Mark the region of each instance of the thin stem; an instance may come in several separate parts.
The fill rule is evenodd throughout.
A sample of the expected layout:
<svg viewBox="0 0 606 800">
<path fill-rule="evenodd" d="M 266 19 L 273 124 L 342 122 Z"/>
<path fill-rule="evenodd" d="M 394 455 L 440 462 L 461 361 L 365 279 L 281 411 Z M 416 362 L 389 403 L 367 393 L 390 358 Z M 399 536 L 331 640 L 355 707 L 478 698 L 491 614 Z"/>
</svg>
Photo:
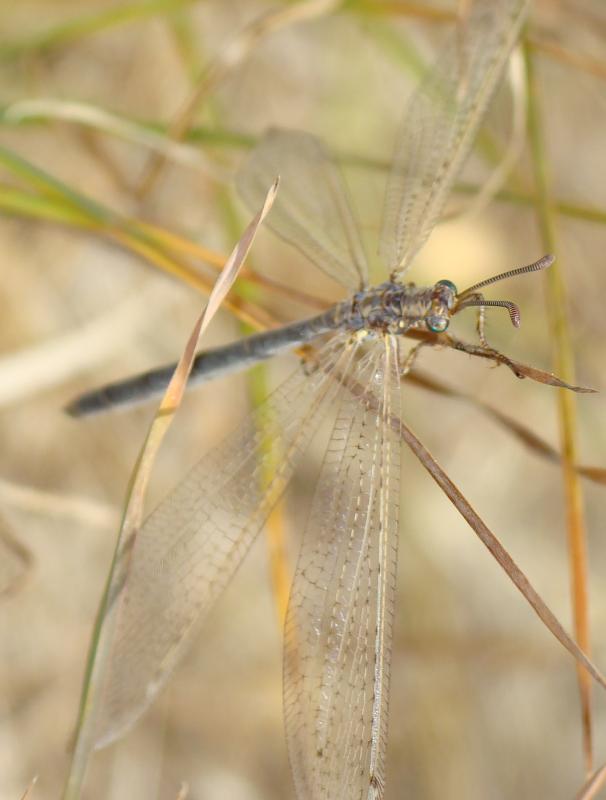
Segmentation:
<svg viewBox="0 0 606 800">
<path fill-rule="evenodd" d="M 562 441 L 563 469 L 575 634 L 577 641 L 584 652 L 590 654 L 590 642 L 588 596 L 588 571 L 586 537 L 582 488 L 574 467 L 578 459 L 576 439 L 577 435 L 576 402 L 572 393 L 560 390 L 558 394 L 560 433 Z M 529 84 L 529 134 L 534 170 L 537 218 L 543 245 L 548 251 L 557 252 L 556 216 L 551 191 L 551 177 L 546 153 L 540 89 L 536 73 L 535 55 L 527 44 L 526 49 L 527 72 Z M 560 262 L 546 274 L 549 318 L 554 349 L 555 368 L 565 381 L 574 382 L 574 358 L 566 307 L 566 290 Z M 584 759 L 587 774 L 591 773 L 593 758 L 591 681 L 582 666 L 576 665 L 581 699 Z"/>
</svg>

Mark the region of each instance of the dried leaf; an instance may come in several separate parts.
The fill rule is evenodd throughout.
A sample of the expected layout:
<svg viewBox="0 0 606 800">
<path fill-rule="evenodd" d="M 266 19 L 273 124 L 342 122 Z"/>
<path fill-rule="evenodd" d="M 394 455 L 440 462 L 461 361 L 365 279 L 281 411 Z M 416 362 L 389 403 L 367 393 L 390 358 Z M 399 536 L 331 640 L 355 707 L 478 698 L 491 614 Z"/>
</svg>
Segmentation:
<svg viewBox="0 0 606 800">
<path fill-rule="evenodd" d="M 407 381 L 419 387 L 440 395 L 462 400 L 469 403 L 505 429 L 525 446 L 540 456 L 555 463 L 561 463 L 562 457 L 558 450 L 543 439 L 525 425 L 491 405 L 480 400 L 472 395 L 450 387 L 432 377 L 415 369 L 406 376 Z M 575 469 L 582 476 L 598 484 L 606 485 L 606 469 L 594 466 L 576 465 Z"/>
<path fill-rule="evenodd" d="M 565 388 L 578 393 L 597 393 L 598 390 L 588 387 L 572 385 L 552 373 L 542 370 L 538 368 L 523 364 L 507 357 L 503 357 L 503 363 L 505 363 L 515 372 L 518 377 L 527 377 L 535 381 L 545 384 L 561 388 Z"/>
<path fill-rule="evenodd" d="M 579 393 L 595 393 L 599 390 L 586 387 L 572 385 L 552 373 L 519 362 L 493 349 L 465 342 L 447 334 L 434 335 L 430 336 L 414 337 L 438 344 L 443 344 L 454 349 L 465 353 L 492 361 L 498 364 L 503 364 L 510 368 L 518 378 L 529 378 L 540 383 L 570 390 Z"/>
</svg>

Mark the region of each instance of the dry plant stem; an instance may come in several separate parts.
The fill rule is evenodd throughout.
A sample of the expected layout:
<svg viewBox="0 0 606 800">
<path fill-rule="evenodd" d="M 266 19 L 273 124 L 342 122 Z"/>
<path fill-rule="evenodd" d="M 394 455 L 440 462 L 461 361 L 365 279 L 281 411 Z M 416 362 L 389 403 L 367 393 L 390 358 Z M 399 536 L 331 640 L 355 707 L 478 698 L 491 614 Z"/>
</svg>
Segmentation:
<svg viewBox="0 0 606 800">
<path fill-rule="evenodd" d="M 603 62 L 573 51 L 566 48 L 559 43 L 551 39 L 546 38 L 539 33 L 532 33 L 527 36 L 527 42 L 533 49 L 542 53 L 569 66 L 587 73 L 601 80 L 606 80 L 606 64 Z"/>
<path fill-rule="evenodd" d="M 28 800 L 33 791 L 33 789 L 38 780 L 38 776 L 34 776 L 31 781 L 29 785 L 21 797 L 21 800 Z"/>
<path fill-rule="evenodd" d="M 18 101 L 0 113 L 0 122 L 19 125 L 30 117 L 37 120 L 58 118 L 77 123 L 83 120 L 76 120 L 74 109 L 79 109 L 82 115 L 90 108 L 84 104 L 52 99 Z M 603 209 L 587 207 L 564 200 L 554 200 L 554 206 L 558 212 L 570 217 L 600 224 L 606 224 L 606 213 Z M 350 152 L 334 151 L 336 162 L 369 170 L 386 171 L 390 165 L 383 159 L 373 158 Z M 219 146 L 245 148 L 252 146 L 255 140 L 233 131 L 221 129 L 212 130 L 213 142 Z M 185 151 L 174 152 L 177 144 L 166 138 L 166 134 L 157 134 L 155 143 L 168 159 L 176 163 L 186 163 L 190 166 L 196 155 L 185 155 Z M 498 189 L 494 197 L 498 201 L 521 205 L 534 205 L 534 196 L 519 189 L 514 190 L 510 189 Z M 459 181 L 454 189 L 457 193 L 477 196 L 485 187 Z M 115 125 L 127 123 L 147 133 L 148 129 L 137 123 L 118 118 L 106 111 L 97 110 L 97 113 L 107 120 L 117 120 Z M 197 142 L 205 137 L 195 136 L 196 130 L 190 127 L 185 137 Z M 114 129 L 109 130 L 107 125 L 94 128 L 103 134 L 118 135 Z M 144 146 L 150 146 L 149 141 L 142 141 L 142 135 L 130 136 Z M 189 242 L 192 247 L 198 247 L 203 250 L 202 246 Z M 183 244 L 189 241 L 177 237 Z M 205 128 L 207 138 L 210 132 Z M 138 221 L 142 228 L 145 223 Z M 93 124 L 89 117 L 88 124 Z M 225 261 L 223 256 L 220 265 Z M 130 185 L 127 190 L 132 191 Z"/>
<path fill-rule="evenodd" d="M 576 439 L 577 435 L 576 407 L 573 395 L 560 390 L 558 397 L 560 432 L 562 443 L 562 459 L 572 591 L 575 636 L 581 648 L 589 654 L 591 650 L 589 622 L 588 571 L 585 518 L 581 483 L 574 469 L 578 459 Z M 541 106 L 541 96 L 532 52 L 527 45 L 526 54 L 529 89 L 529 134 L 533 160 L 538 222 L 543 244 L 551 252 L 558 252 L 555 213 L 552 202 L 549 170 L 546 153 Z M 566 290 L 559 260 L 546 275 L 547 300 L 556 369 L 566 381 L 574 381 L 574 359 L 566 307 Z M 584 757 L 586 773 L 591 774 L 593 761 L 591 681 L 582 667 L 577 666 L 581 703 Z"/>
<path fill-rule="evenodd" d="M 286 524 L 283 499 L 279 499 L 269 514 L 264 526 L 270 581 L 279 630 L 284 628 L 292 579 L 292 569 L 289 561 L 286 544 Z M 260 438 L 258 445 L 260 462 L 263 466 L 258 476 L 259 489 L 264 493 L 270 486 L 280 457 L 275 451 L 272 435 L 268 430 L 267 422 L 261 417 L 255 422 Z M 262 403 L 269 393 L 267 382 L 268 373 L 265 365 L 261 361 L 253 370 L 246 372 L 246 387 L 249 400 L 254 409 Z M 224 228 L 231 238 L 236 238 L 239 227 L 238 215 L 233 206 L 232 198 L 228 192 L 218 192 L 217 203 L 224 219 Z M 259 293 L 254 285 L 239 284 L 239 296 L 254 303 L 259 299 Z M 245 336 L 251 333 L 250 325 L 240 324 L 240 333 Z M 250 258 L 248 272 L 250 273 L 253 262 Z"/>
<path fill-rule="evenodd" d="M 286 616 L 291 583 L 291 578 L 285 543 L 285 533 L 286 526 L 284 504 L 280 501 L 272 511 L 265 525 L 265 536 L 268 548 L 268 556 L 274 601 L 280 628 L 283 627 Z"/>
<path fill-rule="evenodd" d="M 481 401 L 473 395 L 454 389 L 433 377 L 415 369 L 406 375 L 406 380 L 413 385 L 439 395 L 462 400 L 472 405 L 506 430 L 537 455 L 555 463 L 562 463 L 562 454 L 528 427 L 491 405 Z M 606 469 L 592 466 L 576 465 L 575 469 L 582 476 L 598 484 L 606 485 Z"/>
<path fill-rule="evenodd" d="M 225 256 L 221 253 L 209 249 L 175 233 L 148 223 L 137 221 L 137 225 L 167 247 L 200 260 L 212 268 L 215 274 L 221 270 L 225 262 Z M 266 288 L 270 289 L 277 294 L 285 297 L 290 300 L 315 308 L 327 308 L 329 304 L 321 299 L 290 286 L 285 286 L 276 281 L 261 274 L 249 267 L 245 267 L 240 271 L 239 278 Z"/>
<path fill-rule="evenodd" d="M 121 193 L 128 194 L 131 190 L 130 183 L 123 170 L 118 164 L 117 160 L 111 155 L 97 129 L 93 128 L 82 127 L 76 129 L 76 134 L 81 145 L 109 177 L 115 188 Z"/>
<path fill-rule="evenodd" d="M 68 520 L 75 524 L 100 528 L 107 528 L 117 523 L 117 515 L 113 508 L 82 497 L 46 491 L 29 486 L 19 484 L 0 479 L 0 500 L 3 506 L 18 508 L 29 513 L 43 515 Z"/>
<path fill-rule="evenodd" d="M 527 34 L 526 40 L 534 50 L 541 52 L 553 59 L 598 78 L 606 81 L 606 64 L 602 61 L 568 49 L 555 40 L 537 31 Z M 439 9 L 424 6 L 418 3 L 406 2 L 399 0 L 357 0 L 353 7 L 364 13 L 417 17 L 428 22 L 451 22 L 456 19 L 456 13 L 447 10 L 443 11 Z M 575 7 L 575 12 L 580 11 Z"/>
<path fill-rule="evenodd" d="M 167 247 L 180 253 L 186 254 L 202 261 L 213 269 L 216 275 L 225 264 L 225 256 L 221 253 L 209 249 L 175 233 L 148 223 L 137 221 L 137 225 Z M 239 280 L 245 280 L 249 282 L 269 289 L 273 292 L 290 300 L 312 308 L 325 309 L 330 305 L 326 301 L 290 286 L 285 286 L 278 282 L 271 279 L 248 267 L 244 267 L 239 274 Z M 261 326 L 257 323 L 250 323 L 258 330 Z M 249 322 L 241 317 L 241 321 Z"/>
<path fill-rule="evenodd" d="M 599 791 L 606 786 L 606 765 L 603 765 L 592 774 L 590 776 L 574 799 L 576 800 L 593 800 Z"/>
<path fill-rule="evenodd" d="M 6 521 L 0 519 L 0 548 L 11 553 L 21 564 L 21 571 L 10 583 L 3 587 L 0 587 L 0 598 L 4 599 L 15 595 L 23 588 L 30 576 L 35 564 L 35 559 L 32 551 L 28 548 L 9 531 Z"/>
<path fill-rule="evenodd" d="M 460 491 L 409 428 L 399 420 L 402 438 L 419 459 L 425 468 L 447 496 L 531 606 L 537 615 L 549 630 L 575 659 L 577 663 L 582 665 L 601 686 L 606 689 L 606 679 L 590 659 L 566 632 L 551 610 L 547 606 L 505 548 L 485 524 Z"/>
<path fill-rule="evenodd" d="M 511 556 L 469 503 L 465 497 L 407 425 L 399 417 L 389 416 L 389 424 L 414 453 L 424 467 L 460 513 L 524 597 L 547 628 L 580 665 L 606 690 L 606 678 L 566 631 L 553 613 L 548 607 Z M 360 398 L 372 408 L 378 411 L 379 403 L 376 397 L 368 392 L 362 385 L 351 379 L 342 376 L 343 383 L 354 397 Z"/>
<path fill-rule="evenodd" d="M 115 241 L 125 248 L 135 253 L 145 260 L 157 266 L 164 271 L 175 276 L 197 290 L 207 294 L 210 288 L 210 282 L 205 279 L 190 265 L 178 260 L 173 256 L 164 254 L 159 248 L 148 244 L 119 229 L 112 229 L 107 231 L 108 238 Z M 232 300 L 227 298 L 223 306 L 234 313 L 236 317 L 257 329 L 267 327 L 273 324 L 273 318 L 258 307 L 254 307 L 239 300 Z"/>
<path fill-rule="evenodd" d="M 281 498 L 273 508 L 265 524 L 265 537 L 268 553 L 268 560 L 272 592 L 280 630 L 284 628 L 292 580 L 292 570 L 289 562 L 286 545 L 286 522 L 283 498 Z M 249 383 L 249 394 L 254 403 L 258 388 L 266 390 L 265 380 L 267 372 L 260 364 L 261 371 L 252 373 Z M 268 454 L 272 452 L 271 442 L 260 420 L 256 425 L 263 437 L 260 448 Z M 271 484 L 271 465 L 261 472 L 260 483 L 263 489 Z M 261 387 L 255 380 L 253 376 L 259 376 Z"/>
<path fill-rule="evenodd" d="M 342 0 L 303 0 L 285 8 L 270 11 L 255 19 L 236 34 L 202 72 L 193 91 L 181 111 L 175 118 L 168 129 L 167 137 L 175 141 L 180 141 L 185 137 L 204 99 L 238 66 L 249 56 L 263 38 L 286 26 L 329 13 L 341 4 Z M 166 163 L 166 156 L 161 152 L 150 157 L 137 190 L 137 196 L 141 199 L 151 191 Z"/>
<path fill-rule="evenodd" d="M 168 274 L 178 278 L 197 290 L 207 294 L 212 286 L 212 279 L 206 279 L 187 260 L 181 259 L 172 251 L 172 247 L 193 251 L 197 258 L 222 266 L 225 259 L 214 252 L 194 243 L 186 247 L 184 239 L 168 231 L 135 218 L 124 217 L 72 189 L 7 148 L 0 147 L 0 164 L 6 167 L 16 177 L 28 186 L 28 192 L 0 183 L 0 207 L 22 216 L 62 223 L 106 238 L 151 263 Z M 234 312 L 236 316 L 256 329 L 270 327 L 276 322 L 273 318 L 261 309 L 242 302 L 235 302 L 227 298 L 225 307 Z"/>
<path fill-rule="evenodd" d="M 97 106 L 77 101 L 59 100 L 52 98 L 37 98 L 17 101 L 4 109 L 2 115 L 5 121 L 17 124 L 30 120 L 51 119 L 61 120 L 75 126 L 86 135 L 96 131 L 135 144 L 159 154 L 165 159 L 224 183 L 230 175 L 220 166 L 206 158 L 200 148 L 174 141 L 166 135 L 138 122 L 105 110 Z M 132 187 L 109 155 L 101 150 L 99 146 L 86 143 L 92 153 L 103 165 L 117 185 L 129 194 L 133 191 Z"/>
</svg>

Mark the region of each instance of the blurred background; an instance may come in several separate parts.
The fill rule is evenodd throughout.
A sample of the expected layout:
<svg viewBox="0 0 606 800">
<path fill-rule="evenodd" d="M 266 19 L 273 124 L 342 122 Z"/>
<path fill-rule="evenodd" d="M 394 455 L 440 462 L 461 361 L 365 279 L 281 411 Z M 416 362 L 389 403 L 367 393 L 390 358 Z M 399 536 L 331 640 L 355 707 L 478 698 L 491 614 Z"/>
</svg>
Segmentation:
<svg viewBox="0 0 606 800">
<path fill-rule="evenodd" d="M 153 405 L 78 422 L 61 410 L 78 392 L 176 358 L 184 343 L 214 273 L 200 257 L 132 234 L 140 221 L 226 255 L 249 220 L 230 185 L 232 174 L 257 136 L 273 124 L 312 130 L 329 142 L 347 174 L 370 253 L 376 252 L 384 181 L 397 125 L 407 97 L 453 24 L 454 3 L 371 2 L 272 4 L 252 0 L 146 1 L 4 0 L 0 17 L 0 440 L 0 589 L 0 797 L 19 798 L 35 774 L 34 799 L 58 798 L 65 775 L 89 637 L 110 561 L 129 474 L 153 411 Z M 572 798 L 583 781 L 581 722 L 574 662 L 543 626 L 414 457 L 404 450 L 400 563 L 386 798 Z M 265 537 L 261 536 L 162 697 L 127 738 L 94 757 L 85 798 L 175 798 L 183 780 L 196 800 L 293 798 L 281 717 L 281 632 Z M 533 5 L 527 36 L 543 130 L 539 155 L 549 175 L 558 261 L 563 277 L 577 382 L 603 391 L 605 374 L 606 128 L 606 10 L 600 0 L 542 0 Z M 566 515 L 561 469 L 532 452 L 471 404 L 404 387 L 405 419 L 513 555 L 568 630 L 572 625 Z M 526 104 L 523 62 L 501 90 L 443 223 L 437 228 L 409 274 L 418 285 L 448 277 L 461 287 L 535 259 L 545 252 L 533 198 L 537 154 L 511 121 Z M 261 386 L 272 387 L 297 364 L 294 356 L 277 359 L 260 372 L 207 385 L 188 395 L 156 465 L 149 498 L 150 508 L 208 448 L 230 431 Z M 426 349 L 418 364 L 429 373 L 512 416 L 560 449 L 557 391 L 458 353 Z M 520 361 L 553 371 L 554 345 L 544 274 L 512 280 L 487 293 L 519 302 L 523 327 L 515 331 L 500 309 L 488 315 L 489 342 Z M 582 482 L 588 544 L 590 617 L 595 661 L 606 666 L 605 486 Z M 263 229 L 248 263 L 256 272 L 327 302 L 340 298 L 339 288 Z M 323 452 L 318 441 L 304 459 L 285 504 L 285 539 L 292 568 Z M 579 458 L 583 464 L 606 465 L 606 400 L 603 394 L 576 396 Z M 258 303 L 274 324 L 314 313 L 312 306 L 249 280 L 235 300 L 245 309 Z M 502 192 L 467 215 L 479 188 L 516 145 L 522 151 Z M 224 310 L 213 322 L 205 345 L 231 341 L 249 330 Z M 601 690 L 594 691 L 595 764 L 606 760 L 605 703 Z M 472 313 L 455 325 L 460 334 L 474 336 Z M 171 149 L 170 131 L 188 146 Z M 252 36 L 241 33 L 260 18 Z"/>
</svg>

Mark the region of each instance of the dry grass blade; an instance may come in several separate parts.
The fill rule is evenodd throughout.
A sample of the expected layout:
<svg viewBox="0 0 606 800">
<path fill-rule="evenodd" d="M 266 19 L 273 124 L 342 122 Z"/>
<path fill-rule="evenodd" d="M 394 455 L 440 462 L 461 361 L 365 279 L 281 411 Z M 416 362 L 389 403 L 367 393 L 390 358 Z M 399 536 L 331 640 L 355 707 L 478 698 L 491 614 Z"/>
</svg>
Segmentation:
<svg viewBox="0 0 606 800">
<path fill-rule="evenodd" d="M 196 322 L 143 443 L 130 480 L 122 522 L 105 588 L 96 619 L 84 680 L 72 762 L 64 793 L 64 800 L 74 800 L 79 797 L 89 759 L 96 743 L 95 718 L 104 683 L 104 673 L 111 657 L 113 631 L 120 612 L 124 588 L 127 584 L 134 550 L 134 543 L 142 522 L 145 495 L 151 473 L 159 448 L 181 402 L 199 339 L 212 319 L 235 280 L 238 272 L 250 249 L 257 231 L 273 204 L 278 186 L 277 179 L 266 195 L 264 205 L 251 222 L 231 254 L 210 295 L 207 305 Z"/>
<path fill-rule="evenodd" d="M 39 119 L 60 120 L 85 126 L 101 131 L 152 150 L 163 158 L 216 179 L 226 180 L 228 176 L 226 172 L 205 157 L 200 149 L 174 140 L 158 132 L 92 105 L 79 102 L 59 100 L 52 98 L 41 98 L 19 101 L 8 106 L 4 111 L 5 120 L 14 124 Z"/>
<path fill-rule="evenodd" d="M 543 53 L 554 59 L 571 67 L 587 73 L 601 80 L 606 80 L 606 63 L 566 48 L 552 39 L 547 38 L 539 33 L 533 33 L 527 37 L 527 41 L 535 50 Z"/>
<path fill-rule="evenodd" d="M 402 438 L 414 453 L 431 476 L 457 509 L 527 601 L 543 623 L 573 657 L 602 687 L 606 689 L 606 678 L 570 636 L 531 584 L 526 576 L 500 542 L 475 511 L 458 488 L 452 481 L 414 434 L 400 419 L 393 423 L 401 426 Z"/>
<path fill-rule="evenodd" d="M 16 403 L 54 386 L 60 385 L 71 377 L 111 357 L 144 321 L 153 292 L 146 290 L 128 298 L 115 307 L 87 323 L 18 351 L 5 354 L 0 359 L 0 406 Z"/>
<path fill-rule="evenodd" d="M 31 781 L 29 785 L 21 797 L 21 800 L 26 800 L 30 797 L 34 787 L 38 780 L 38 776 L 34 776 Z"/>
<path fill-rule="evenodd" d="M 0 518 L 0 549 L 2 553 L 0 573 L 0 598 L 4 599 L 15 595 L 22 589 L 32 571 L 35 562 L 33 554 L 27 547 L 12 534 L 5 520 Z M 4 578 L 8 572 L 8 579 Z M 11 570 L 11 562 L 14 566 Z"/>
<path fill-rule="evenodd" d="M 37 488 L 0 479 L 0 501 L 4 506 L 13 507 L 31 513 L 66 519 L 76 524 L 101 528 L 106 528 L 115 524 L 117 515 L 113 508 L 83 497 L 47 491 Z"/>
<path fill-rule="evenodd" d="M 203 100 L 238 66 L 252 53 L 262 39 L 285 27 L 329 13 L 341 5 L 343 0 L 304 0 L 282 8 L 272 10 L 255 19 L 235 35 L 202 72 L 192 93 L 186 102 L 182 110 L 169 127 L 167 136 L 173 140 L 180 140 L 185 136 Z M 161 171 L 166 160 L 163 153 L 151 157 L 146 167 L 138 189 L 138 197 L 143 197 L 151 190 Z"/>
<path fill-rule="evenodd" d="M 11 214 L 61 223 L 90 232 L 107 239 L 205 294 L 210 291 L 212 281 L 201 275 L 199 269 L 174 250 L 193 253 L 195 257 L 216 265 L 225 263 L 216 253 L 193 243 L 187 244 L 183 238 L 161 228 L 120 214 L 72 188 L 11 150 L 0 145 L 0 166 L 6 167 L 13 177 L 26 184 L 26 190 L 0 184 L 0 209 Z M 228 297 L 224 306 L 233 311 L 236 317 L 256 328 L 271 327 L 276 321 L 261 309 L 244 302 L 235 302 Z"/>
<path fill-rule="evenodd" d="M 474 396 L 453 388 L 415 368 L 406 376 L 406 380 L 418 387 L 439 395 L 462 400 L 472 405 L 510 433 L 521 443 L 540 456 L 556 463 L 561 463 L 562 455 L 551 445 L 526 426 L 493 406 L 480 400 Z M 576 471 L 591 481 L 606 486 L 606 468 L 581 465 L 576 465 Z"/>
<path fill-rule="evenodd" d="M 558 392 L 558 407 L 563 457 L 563 480 L 567 515 L 566 524 L 571 575 L 575 636 L 584 652 L 590 652 L 590 637 L 588 583 L 588 563 L 584 506 L 581 483 L 573 465 L 578 461 L 576 408 L 574 397 L 566 392 Z M 541 107 L 541 97 L 532 54 L 527 45 L 527 71 L 529 91 L 529 134 L 536 189 L 536 210 L 543 245 L 551 252 L 557 252 L 556 218 L 552 197 L 550 172 L 546 148 Z M 574 355 L 567 311 L 567 292 L 560 262 L 546 274 L 547 300 L 556 369 L 568 381 L 574 381 Z M 581 701 L 582 734 L 586 774 L 591 773 L 593 766 L 591 681 L 585 671 L 579 665 L 577 670 Z"/>
<path fill-rule="evenodd" d="M 606 486 L 606 469 L 598 467 L 590 466 L 580 465 L 576 468 L 578 473 L 592 481 Z"/>
<path fill-rule="evenodd" d="M 516 587 L 528 602 L 544 625 L 573 657 L 579 666 L 592 676 L 596 682 L 606 689 L 606 678 L 589 657 L 566 631 L 555 615 L 546 604 L 509 553 L 476 512 L 462 493 L 416 436 L 400 417 L 390 415 L 390 425 L 396 431 L 467 522 Z M 379 402 L 376 396 L 357 381 L 343 377 L 343 383 L 355 397 L 376 411 L 379 407 Z"/>
<path fill-rule="evenodd" d="M 606 765 L 603 765 L 592 774 L 585 783 L 575 798 L 575 800 L 593 800 L 599 791 L 606 786 Z"/>
</svg>

